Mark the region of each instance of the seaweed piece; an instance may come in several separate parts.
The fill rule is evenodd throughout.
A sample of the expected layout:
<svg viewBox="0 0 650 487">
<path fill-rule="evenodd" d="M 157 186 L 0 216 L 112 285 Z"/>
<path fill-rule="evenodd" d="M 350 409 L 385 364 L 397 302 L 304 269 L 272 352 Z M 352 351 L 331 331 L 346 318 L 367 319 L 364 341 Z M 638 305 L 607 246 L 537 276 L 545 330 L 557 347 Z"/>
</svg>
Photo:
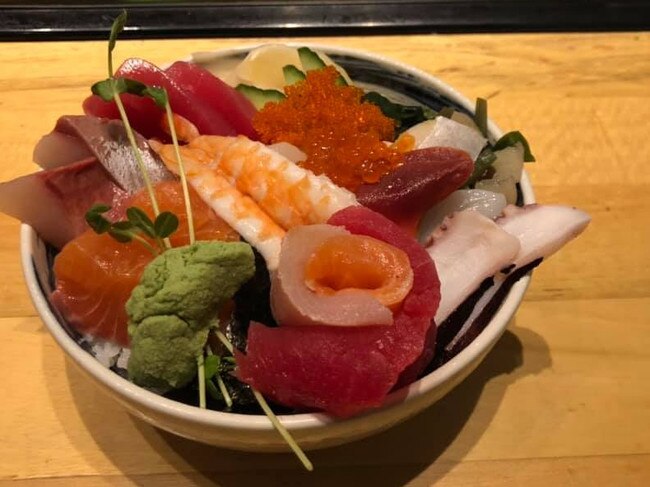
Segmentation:
<svg viewBox="0 0 650 487">
<path fill-rule="evenodd" d="M 376 92 L 367 92 L 361 100 L 378 106 L 384 115 L 396 121 L 396 136 L 409 128 L 417 124 L 437 116 L 436 112 L 427 107 L 411 105 L 402 105 L 391 101 L 384 96 Z"/>
<path fill-rule="evenodd" d="M 480 180 L 484 178 L 492 167 L 492 165 L 496 159 L 496 156 L 491 148 L 487 145 L 481 152 L 477 158 L 474 165 L 474 169 L 464 186 L 466 188 L 471 188 Z"/>
</svg>

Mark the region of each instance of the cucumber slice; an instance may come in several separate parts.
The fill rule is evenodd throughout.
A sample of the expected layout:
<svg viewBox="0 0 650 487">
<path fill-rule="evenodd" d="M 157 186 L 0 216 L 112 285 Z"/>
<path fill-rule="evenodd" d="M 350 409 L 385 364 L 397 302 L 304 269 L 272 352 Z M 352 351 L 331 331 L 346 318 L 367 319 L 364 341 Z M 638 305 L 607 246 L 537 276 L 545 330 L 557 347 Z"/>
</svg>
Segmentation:
<svg viewBox="0 0 650 487">
<path fill-rule="evenodd" d="M 236 85 L 236 90 L 243 94 L 247 98 L 250 100 L 257 110 L 261 110 L 268 102 L 279 102 L 285 99 L 285 95 L 279 91 L 272 89 L 261 89 L 254 86 L 243 84 Z"/>
<path fill-rule="evenodd" d="M 326 67 L 325 62 L 320 58 L 316 52 L 307 47 L 302 47 L 298 49 L 299 57 L 303 68 L 306 71 L 318 70 Z M 341 86 L 347 86 L 348 84 L 344 77 L 340 73 L 336 80 L 336 85 Z"/>
<path fill-rule="evenodd" d="M 324 68 L 326 65 L 318 55 L 314 51 L 307 47 L 302 47 L 298 49 L 299 57 L 303 68 L 305 71 L 318 70 Z"/>
<path fill-rule="evenodd" d="M 294 65 L 287 65 L 283 67 L 283 72 L 286 85 L 292 85 L 296 83 L 305 79 L 306 77 L 305 73 L 300 70 Z"/>
</svg>

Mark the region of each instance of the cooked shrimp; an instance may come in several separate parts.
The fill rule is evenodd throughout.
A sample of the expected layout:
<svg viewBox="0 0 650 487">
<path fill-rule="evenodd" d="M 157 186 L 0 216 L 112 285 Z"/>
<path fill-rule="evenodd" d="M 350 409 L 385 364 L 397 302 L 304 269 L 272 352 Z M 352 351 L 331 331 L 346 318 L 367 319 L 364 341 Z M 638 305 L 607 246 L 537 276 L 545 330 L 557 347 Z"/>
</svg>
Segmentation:
<svg viewBox="0 0 650 487">
<path fill-rule="evenodd" d="M 200 158 L 194 158 L 192 153 L 183 150 L 183 161 L 188 182 L 200 196 L 202 200 L 212 208 L 218 216 L 225 221 L 262 254 L 269 269 L 273 270 L 277 268 L 281 244 L 285 231 L 276 223 L 249 197 L 244 195 L 229 183 L 219 172 L 205 164 Z M 166 147 L 172 147 L 151 142 L 152 147 L 161 154 L 163 161 L 172 172 L 178 172 L 175 156 L 171 154 L 165 154 Z"/>
<path fill-rule="evenodd" d="M 316 176 L 312 172 L 301 167 L 264 145 L 244 137 L 200 136 L 181 148 L 183 159 L 193 160 L 214 169 L 241 192 L 251 197 L 270 216 L 281 226 L 286 229 L 306 224 L 323 223 L 338 210 L 357 204 L 356 198 L 353 193 L 335 185 L 327 176 Z M 156 149 L 168 166 L 175 163 L 173 146 L 169 145 Z"/>
</svg>

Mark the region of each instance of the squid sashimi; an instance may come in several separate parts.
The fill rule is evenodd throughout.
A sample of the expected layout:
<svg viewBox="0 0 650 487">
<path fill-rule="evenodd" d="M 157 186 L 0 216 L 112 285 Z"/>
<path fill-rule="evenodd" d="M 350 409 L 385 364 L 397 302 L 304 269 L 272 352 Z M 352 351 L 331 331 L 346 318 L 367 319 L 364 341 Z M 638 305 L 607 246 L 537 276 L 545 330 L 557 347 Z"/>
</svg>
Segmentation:
<svg viewBox="0 0 650 487">
<path fill-rule="evenodd" d="M 79 332 L 112 341 L 124 346 L 128 345 L 127 321 L 125 304 L 140 279 L 145 266 L 153 259 L 153 254 L 137 243 L 119 243 L 106 234 L 98 235 L 90 229 L 67 244 L 56 257 L 54 267 L 56 278 L 56 287 L 51 297 L 52 301 L 67 321 Z M 190 192 L 197 240 L 217 240 L 236 241 L 240 237 L 207 207 L 195 193 Z M 155 189 L 161 211 L 172 211 L 179 216 L 179 228 L 171 237 L 173 245 L 185 245 L 189 242 L 182 189 L 178 181 L 160 183 Z M 147 193 L 143 191 L 118 204 L 118 208 L 124 210 L 130 206 L 137 206 L 153 217 L 153 213 Z"/>
<path fill-rule="evenodd" d="M 281 325 L 318 325 L 341 326 L 392 325 L 393 315 L 390 308 L 398 306 L 411 289 L 413 278 L 408 256 L 400 250 L 370 237 L 355 235 L 340 227 L 322 224 L 297 227 L 289 231 L 283 242 L 278 270 L 272 277 L 271 292 L 271 304 L 275 320 Z"/>
<path fill-rule="evenodd" d="M 410 380 L 419 374 L 425 365 L 422 357 L 429 354 L 435 338 L 435 326 L 431 322 L 439 301 L 439 284 L 434 264 L 421 246 L 388 219 L 364 207 L 350 207 L 337 213 L 329 220 L 329 224 L 341 226 L 353 234 L 369 236 L 396 247 L 408 255 L 413 274 L 412 288 L 394 315 L 393 325 L 383 326 L 342 327 L 324 326 L 283 326 L 271 328 L 255 322 L 249 327 L 246 355 L 236 352 L 239 377 L 246 382 L 280 403 L 295 407 L 323 410 L 338 416 L 349 416 L 369 408 L 380 406 L 388 393 L 398 382 Z"/>
<path fill-rule="evenodd" d="M 324 222 L 337 211 L 357 203 L 353 193 L 332 183 L 325 175 L 317 176 L 264 145 L 241 136 L 235 137 L 201 136 L 180 148 L 184 160 L 190 160 L 203 164 L 219 173 L 242 193 L 251 197 L 273 220 L 286 229 L 300 225 Z M 165 145 L 157 149 L 164 162 L 173 170 L 176 160 L 173 145 Z"/>
</svg>

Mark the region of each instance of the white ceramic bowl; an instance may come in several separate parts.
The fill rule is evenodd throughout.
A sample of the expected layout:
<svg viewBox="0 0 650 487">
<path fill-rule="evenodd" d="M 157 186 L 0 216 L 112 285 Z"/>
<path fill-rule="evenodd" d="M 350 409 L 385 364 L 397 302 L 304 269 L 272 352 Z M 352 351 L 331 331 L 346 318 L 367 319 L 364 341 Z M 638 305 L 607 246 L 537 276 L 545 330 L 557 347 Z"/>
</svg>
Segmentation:
<svg viewBox="0 0 650 487">
<path fill-rule="evenodd" d="M 183 437 L 222 447 L 250 451 L 284 451 L 289 449 L 265 416 L 235 414 L 201 409 L 170 400 L 147 391 L 129 382 L 105 367 L 79 345 L 48 301 L 47 296 L 52 284 L 51 257 L 45 245 L 31 227 L 23 225 L 21 231 L 21 255 L 25 279 L 35 307 L 51 334 L 65 353 L 89 378 L 136 416 L 160 428 Z M 530 279 L 527 275 L 515 284 L 488 325 L 470 345 L 444 365 L 405 388 L 391 393 L 382 408 L 345 420 L 337 420 L 322 414 L 300 414 L 280 416 L 281 421 L 304 449 L 308 450 L 338 445 L 382 431 L 410 417 L 434 403 L 470 374 L 501 336 L 522 299 Z M 378 56 L 350 49 L 312 46 L 328 54 L 347 69 L 354 80 L 362 78 L 363 84 L 379 86 L 383 92 L 399 92 L 408 98 L 427 103 L 434 103 L 442 97 L 445 101 L 471 112 L 473 107 L 469 100 L 435 77 L 406 65 Z M 203 52 L 199 60 L 203 63 L 210 59 L 243 57 L 250 47 L 219 51 L 208 56 Z M 520 184 L 525 204 L 534 202 L 534 194 L 525 173 Z M 495 124 L 489 122 L 490 136 L 497 140 L 502 134 Z"/>
</svg>

